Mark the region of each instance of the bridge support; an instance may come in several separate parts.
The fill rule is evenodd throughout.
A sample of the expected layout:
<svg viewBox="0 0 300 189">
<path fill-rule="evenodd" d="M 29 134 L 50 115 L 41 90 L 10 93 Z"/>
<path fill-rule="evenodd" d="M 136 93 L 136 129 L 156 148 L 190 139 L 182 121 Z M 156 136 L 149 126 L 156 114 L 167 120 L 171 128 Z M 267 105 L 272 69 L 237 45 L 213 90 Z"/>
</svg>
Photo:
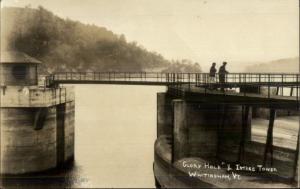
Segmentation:
<svg viewBox="0 0 300 189">
<path fill-rule="evenodd" d="M 43 109 L 34 107 L 0 107 L 0 126 L 1 141 L 0 144 L 0 173 L 4 175 L 7 174 L 22 174 L 45 171 L 65 164 L 65 163 L 70 162 L 74 159 L 74 112 L 75 105 L 74 101 L 59 104 L 49 107 L 43 107 Z"/>
<path fill-rule="evenodd" d="M 242 158 L 243 159 L 245 151 L 245 145 L 246 141 L 250 141 L 251 139 L 251 116 L 249 120 L 249 116 L 250 110 L 251 110 L 249 106 L 243 106 L 242 109 L 242 128 L 241 139 L 239 149 L 239 153 L 238 162 L 241 162 Z M 250 119 L 250 123 L 249 125 L 249 121 Z"/>
<path fill-rule="evenodd" d="M 270 161 L 271 167 L 273 164 L 273 134 L 274 122 L 276 115 L 276 110 L 274 109 L 270 109 L 270 116 L 268 129 L 267 133 L 267 137 L 265 149 L 264 156 L 263 165 L 265 166 L 267 162 L 268 155 L 270 155 Z"/>
<path fill-rule="evenodd" d="M 167 93 L 158 93 L 157 96 L 157 137 L 159 137 L 162 135 L 172 136 L 173 128 L 173 112 L 172 101 L 171 97 L 169 97 Z"/>
<path fill-rule="evenodd" d="M 252 109 L 251 107 L 226 105 L 222 105 L 219 108 L 220 113 L 220 117 L 218 133 L 218 152 L 217 150 L 218 159 L 229 162 L 237 162 L 241 160 L 243 156 L 245 145 L 251 138 L 251 129 Z M 223 116 L 222 115 L 222 110 L 224 111 Z"/>
<path fill-rule="evenodd" d="M 217 133 L 218 123 L 218 109 L 215 105 L 211 105 L 195 103 L 178 99 L 179 100 L 173 100 L 174 106 L 174 132 L 173 130 L 174 140 L 173 142 L 174 146 L 174 161 L 178 160 L 185 157 L 195 157 L 208 158 L 208 159 L 216 157 L 218 137 Z"/>
<path fill-rule="evenodd" d="M 35 130 L 33 120 L 35 113 L 39 110 L 36 108 L 4 108 L 0 107 L 0 114 L 1 118 L 0 122 L 1 136 L 0 151 L 1 157 L 0 174 L 22 174 L 32 172 L 36 172 L 45 170 L 56 167 L 56 141 L 55 130 L 56 122 L 55 118 L 56 112 L 56 107 L 50 107 L 46 116 L 46 120 L 43 125 L 43 128 L 39 130 Z"/>
<path fill-rule="evenodd" d="M 294 168 L 293 172 L 294 180 L 297 184 L 299 186 L 300 183 L 299 178 L 299 168 L 300 156 L 299 147 L 300 143 L 299 145 L 300 141 L 300 128 L 298 129 L 297 144 L 295 154 L 294 163 L 294 167 L 292 168 Z"/>
<path fill-rule="evenodd" d="M 188 156 L 189 147 L 188 144 L 188 122 L 186 118 L 187 114 L 187 105 L 185 101 L 179 99 L 177 100 L 173 100 L 174 106 L 174 121 L 173 140 L 173 156 L 172 158 L 173 162 L 180 159 Z"/>
<path fill-rule="evenodd" d="M 240 106 L 221 105 L 186 101 L 179 99 L 177 99 L 173 100 L 174 108 L 174 114 L 173 147 L 173 160 L 175 161 L 185 157 L 198 157 L 210 159 L 218 158 L 225 161 L 234 162 L 238 161 L 242 153 L 240 147 L 251 138 L 251 107 L 244 107 L 244 114 L 242 114 L 242 107 Z"/>
</svg>

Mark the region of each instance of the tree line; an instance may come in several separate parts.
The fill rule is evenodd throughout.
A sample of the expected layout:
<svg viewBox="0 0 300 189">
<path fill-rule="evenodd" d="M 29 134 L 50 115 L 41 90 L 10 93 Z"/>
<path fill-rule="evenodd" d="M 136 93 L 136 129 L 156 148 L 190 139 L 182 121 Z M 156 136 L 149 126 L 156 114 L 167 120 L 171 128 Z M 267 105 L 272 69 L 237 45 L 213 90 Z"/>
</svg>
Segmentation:
<svg viewBox="0 0 300 189">
<path fill-rule="evenodd" d="M 115 34 L 104 27 L 100 27 L 92 24 L 85 24 L 68 19 L 63 19 L 42 7 L 35 9 L 29 7 L 21 8 L 2 8 L 1 39 L 5 39 L 2 43 L 9 50 L 15 50 L 23 52 L 42 61 L 43 62 L 42 71 L 48 73 L 60 71 L 134 71 L 157 70 L 165 72 L 201 72 L 200 65 L 189 60 L 168 60 L 158 53 L 154 52 L 150 52 L 135 42 L 127 42 L 123 34 L 119 35 Z"/>
</svg>

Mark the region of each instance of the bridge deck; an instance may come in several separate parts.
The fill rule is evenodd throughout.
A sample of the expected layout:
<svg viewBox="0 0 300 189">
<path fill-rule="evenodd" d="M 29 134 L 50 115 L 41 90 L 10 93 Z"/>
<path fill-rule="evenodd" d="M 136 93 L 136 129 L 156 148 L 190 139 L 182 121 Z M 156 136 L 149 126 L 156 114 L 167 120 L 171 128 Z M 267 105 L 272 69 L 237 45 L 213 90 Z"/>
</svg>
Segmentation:
<svg viewBox="0 0 300 189">
<path fill-rule="evenodd" d="M 217 74 L 214 79 L 216 82 L 212 81 L 208 73 L 171 73 L 149 72 L 81 72 L 77 73 L 71 72 L 66 72 L 64 73 L 56 73 L 46 77 L 46 86 L 51 86 L 61 84 L 115 84 L 138 85 L 165 85 L 169 87 L 169 91 L 175 94 L 188 99 L 189 100 L 197 100 L 206 101 L 210 103 L 252 104 L 253 105 L 280 108 L 296 109 L 299 107 L 300 85 L 300 74 L 281 74 L 259 73 L 236 73 L 226 74 L 225 83 L 219 83 L 219 77 Z M 229 90 L 225 92 L 218 90 L 209 90 L 209 88 L 221 88 L 221 87 L 226 89 L 233 88 L 238 89 L 250 87 L 259 88 L 263 87 L 267 88 L 267 94 L 241 93 L 233 90 Z M 282 93 L 272 94 L 271 90 L 275 87 L 279 93 L 280 89 Z M 286 96 L 283 91 L 288 88 L 290 89 L 290 95 Z"/>
<path fill-rule="evenodd" d="M 188 83 L 195 84 L 199 86 L 218 85 L 222 85 L 216 81 L 212 83 L 208 73 L 171 73 L 149 72 L 82 72 L 77 73 L 75 72 L 66 72 L 64 73 L 57 73 L 47 76 L 46 82 L 48 86 L 54 83 L 84 83 L 123 84 L 132 84 L 155 85 L 165 85 L 183 83 Z M 264 74 L 242 73 L 234 73 L 226 75 L 226 82 L 224 86 L 229 87 L 237 87 L 245 85 L 266 86 L 299 86 L 300 80 L 300 74 Z M 217 74 L 214 80 L 219 81 L 219 77 Z"/>
<path fill-rule="evenodd" d="M 109 84 L 126 85 L 150 85 L 163 86 L 167 86 L 173 84 L 173 82 L 164 81 L 160 81 L 142 80 L 141 81 L 137 80 L 127 80 L 123 79 L 125 80 L 55 80 L 54 83 L 59 84 Z M 182 83 L 185 84 L 187 84 L 187 82 Z"/>
<path fill-rule="evenodd" d="M 285 96 L 262 94 L 249 93 L 245 92 L 241 93 L 237 92 L 234 90 L 228 90 L 224 92 L 220 90 L 211 90 L 193 85 L 189 85 L 185 84 L 180 86 L 169 86 L 169 93 L 176 96 L 192 101 L 196 101 L 207 102 L 211 104 L 213 103 L 220 104 L 220 103 L 231 104 L 241 105 L 242 104 L 269 108 L 284 109 L 292 109 L 297 110 L 299 106 L 299 96 Z"/>
</svg>

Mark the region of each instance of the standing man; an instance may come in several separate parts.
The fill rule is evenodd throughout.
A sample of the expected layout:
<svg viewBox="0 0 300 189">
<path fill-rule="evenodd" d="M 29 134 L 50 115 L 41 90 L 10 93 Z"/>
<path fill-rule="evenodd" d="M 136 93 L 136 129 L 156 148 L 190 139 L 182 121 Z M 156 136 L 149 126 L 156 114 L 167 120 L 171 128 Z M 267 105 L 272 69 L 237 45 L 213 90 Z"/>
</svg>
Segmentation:
<svg viewBox="0 0 300 189">
<path fill-rule="evenodd" d="M 209 80 L 209 88 L 212 88 L 211 83 L 215 83 L 215 74 L 216 76 L 217 69 L 215 68 L 216 64 L 217 63 L 213 62 L 211 68 L 210 67 Z"/>
<path fill-rule="evenodd" d="M 226 70 L 226 66 L 227 62 L 223 62 L 223 64 L 219 69 L 219 73 L 218 71 L 219 75 L 219 81 L 221 85 L 225 84 L 225 82 L 226 74 L 230 73 Z M 223 87 L 222 85 L 221 90 L 224 91 L 224 86 Z"/>
</svg>

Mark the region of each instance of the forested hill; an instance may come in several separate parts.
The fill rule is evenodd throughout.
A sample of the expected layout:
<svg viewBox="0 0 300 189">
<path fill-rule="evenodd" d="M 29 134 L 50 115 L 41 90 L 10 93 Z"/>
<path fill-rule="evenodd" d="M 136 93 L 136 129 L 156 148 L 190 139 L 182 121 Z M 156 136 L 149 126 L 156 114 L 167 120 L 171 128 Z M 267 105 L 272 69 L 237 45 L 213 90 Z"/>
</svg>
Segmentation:
<svg viewBox="0 0 300 189">
<path fill-rule="evenodd" d="M 43 70 L 47 72 L 62 71 L 160 71 L 164 71 L 197 72 L 201 71 L 199 64 L 194 63 L 188 60 L 180 61 L 169 61 L 156 52 L 151 52 L 140 46 L 135 42 L 127 42 L 124 35 L 118 35 L 103 27 L 85 24 L 68 19 L 63 19 L 55 15 L 51 12 L 41 7 L 34 9 L 28 7 L 24 8 L 7 8 L 1 8 L 1 49 L 14 50 L 24 52 L 44 62 Z"/>
<path fill-rule="evenodd" d="M 269 62 L 259 63 L 249 66 L 246 69 L 247 72 L 257 72 L 276 73 L 299 73 L 299 57 L 293 57 L 295 58 L 291 58 L 281 59 Z"/>
</svg>

